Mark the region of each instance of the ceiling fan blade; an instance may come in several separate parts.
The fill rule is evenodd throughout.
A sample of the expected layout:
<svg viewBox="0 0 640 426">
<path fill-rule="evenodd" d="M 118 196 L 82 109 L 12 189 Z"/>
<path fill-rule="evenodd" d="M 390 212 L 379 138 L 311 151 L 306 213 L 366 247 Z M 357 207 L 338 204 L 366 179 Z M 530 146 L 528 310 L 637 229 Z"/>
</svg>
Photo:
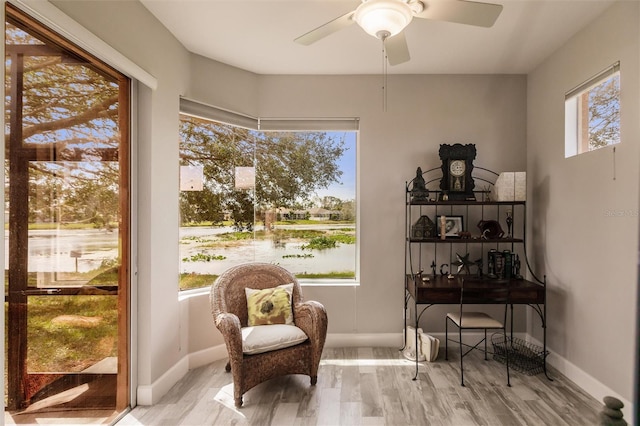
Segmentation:
<svg viewBox="0 0 640 426">
<path fill-rule="evenodd" d="M 417 14 L 416 17 L 434 20 L 447 21 L 483 27 L 492 27 L 503 9 L 502 5 L 498 4 L 484 3 L 462 0 L 450 1 L 452 0 L 431 0 L 423 2 L 425 6 L 423 11 Z"/>
<path fill-rule="evenodd" d="M 404 30 L 396 35 L 388 38 L 384 40 L 384 46 L 388 61 L 390 65 L 397 65 L 406 62 L 410 60 L 410 56 L 407 43 L 405 37 Z"/>
<path fill-rule="evenodd" d="M 303 45 L 309 45 L 341 29 L 345 28 L 355 22 L 352 17 L 355 11 L 351 11 L 315 29 L 310 31 L 294 40 L 296 42 Z"/>
</svg>

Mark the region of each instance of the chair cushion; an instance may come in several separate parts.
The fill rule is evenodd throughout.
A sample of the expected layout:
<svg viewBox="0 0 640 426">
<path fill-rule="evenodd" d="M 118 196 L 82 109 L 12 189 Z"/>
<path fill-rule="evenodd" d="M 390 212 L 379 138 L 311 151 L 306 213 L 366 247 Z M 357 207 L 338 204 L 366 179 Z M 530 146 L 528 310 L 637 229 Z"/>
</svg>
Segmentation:
<svg viewBox="0 0 640 426">
<path fill-rule="evenodd" d="M 248 322 L 249 326 L 280 324 L 293 325 L 293 315 L 291 303 L 293 288 L 293 283 L 291 283 L 261 290 L 245 288 L 247 302 Z"/>
<path fill-rule="evenodd" d="M 446 315 L 459 327 L 466 328 L 476 328 L 480 329 L 489 328 L 503 328 L 503 324 L 489 315 L 483 312 L 463 312 L 461 320 L 459 312 L 451 312 Z"/>
<path fill-rule="evenodd" d="M 293 325 L 279 324 L 273 325 L 251 326 L 241 328 L 243 353 L 248 354 L 256 354 L 288 347 L 296 345 L 305 341 L 308 337 L 301 329 Z"/>
</svg>

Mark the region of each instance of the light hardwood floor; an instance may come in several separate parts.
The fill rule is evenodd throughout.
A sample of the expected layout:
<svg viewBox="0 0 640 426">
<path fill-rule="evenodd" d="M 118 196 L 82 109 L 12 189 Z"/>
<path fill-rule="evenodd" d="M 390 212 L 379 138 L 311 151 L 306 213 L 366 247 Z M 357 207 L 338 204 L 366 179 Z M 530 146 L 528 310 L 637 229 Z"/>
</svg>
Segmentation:
<svg viewBox="0 0 640 426">
<path fill-rule="evenodd" d="M 430 363 L 420 363 L 418 380 L 414 381 L 415 363 L 405 359 L 397 348 L 325 348 L 316 386 L 310 386 L 308 377 L 299 375 L 277 378 L 249 390 L 244 396 L 244 405 L 240 410 L 234 407 L 231 374 L 224 371 L 226 360 L 221 360 L 191 371 L 155 405 L 135 407 L 117 425 L 404 425 L 596 425 L 603 405 L 551 368 L 551 382 L 542 374 L 530 376 L 512 370 L 511 388 L 507 387 L 505 366 L 497 361 L 484 361 L 482 353 L 477 351 L 465 357 L 465 387 L 460 386 L 458 351 L 450 348 L 449 361 L 444 361 L 444 347 L 437 361 Z"/>
</svg>

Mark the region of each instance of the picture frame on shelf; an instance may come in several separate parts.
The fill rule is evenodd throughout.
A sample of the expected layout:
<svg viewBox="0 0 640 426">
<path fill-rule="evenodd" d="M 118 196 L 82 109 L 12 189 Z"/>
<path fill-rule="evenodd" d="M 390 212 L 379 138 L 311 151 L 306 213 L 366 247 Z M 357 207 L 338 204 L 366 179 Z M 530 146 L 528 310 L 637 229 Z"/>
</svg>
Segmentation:
<svg viewBox="0 0 640 426">
<path fill-rule="evenodd" d="M 448 216 L 444 216 L 445 224 L 445 238 L 453 237 L 458 238 L 460 237 L 459 232 L 464 231 L 464 223 L 463 216 L 459 215 L 450 215 Z M 441 230 L 440 228 L 441 218 L 439 215 L 435 220 L 437 232 L 437 236 L 441 238 Z"/>
</svg>

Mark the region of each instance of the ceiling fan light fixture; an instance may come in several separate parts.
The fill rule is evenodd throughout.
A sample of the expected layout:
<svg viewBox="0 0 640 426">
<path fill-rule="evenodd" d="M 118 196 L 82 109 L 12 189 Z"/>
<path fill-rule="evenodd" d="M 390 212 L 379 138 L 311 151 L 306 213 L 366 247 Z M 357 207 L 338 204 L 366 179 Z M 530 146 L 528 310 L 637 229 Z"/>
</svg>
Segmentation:
<svg viewBox="0 0 640 426">
<path fill-rule="evenodd" d="M 354 20 L 369 34 L 377 38 L 383 39 L 387 37 L 392 37 L 404 29 L 411 21 L 413 17 L 413 12 L 411 6 L 404 1 L 400 0 L 367 0 L 358 6 L 354 14 Z"/>
</svg>

